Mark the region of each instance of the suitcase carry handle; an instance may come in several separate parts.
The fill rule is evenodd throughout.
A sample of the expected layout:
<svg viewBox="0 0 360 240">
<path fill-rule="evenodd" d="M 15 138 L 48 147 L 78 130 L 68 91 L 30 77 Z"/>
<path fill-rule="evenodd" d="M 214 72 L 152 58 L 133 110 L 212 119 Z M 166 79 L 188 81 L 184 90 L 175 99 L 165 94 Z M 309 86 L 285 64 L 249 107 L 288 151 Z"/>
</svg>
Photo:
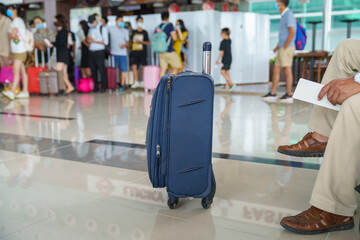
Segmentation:
<svg viewBox="0 0 360 240">
<path fill-rule="evenodd" d="M 35 48 L 35 54 L 34 52 L 35 56 L 35 67 L 38 67 L 39 66 L 38 57 L 38 50 L 39 49 Z"/>
<path fill-rule="evenodd" d="M 39 50 L 38 48 L 35 48 L 35 67 L 37 67 L 38 69 L 39 65 L 38 52 L 40 51 L 41 53 L 41 65 L 44 69 L 45 67 L 45 57 L 44 52 Z"/>
<path fill-rule="evenodd" d="M 202 73 L 204 73 L 210 75 L 211 73 L 211 50 L 212 46 L 210 42 L 205 42 L 203 45 L 203 56 L 202 60 L 203 66 Z"/>
</svg>

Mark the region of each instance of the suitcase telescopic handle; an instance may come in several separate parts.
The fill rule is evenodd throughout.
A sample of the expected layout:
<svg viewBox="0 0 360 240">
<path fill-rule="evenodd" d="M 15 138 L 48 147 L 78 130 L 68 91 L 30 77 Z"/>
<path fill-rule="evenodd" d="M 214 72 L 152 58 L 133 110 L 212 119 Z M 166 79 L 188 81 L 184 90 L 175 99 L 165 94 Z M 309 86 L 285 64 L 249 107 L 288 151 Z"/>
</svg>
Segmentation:
<svg viewBox="0 0 360 240">
<path fill-rule="evenodd" d="M 210 42 L 205 42 L 203 45 L 203 56 L 202 60 L 203 68 L 202 72 L 209 75 L 211 74 L 211 50 L 212 46 Z"/>
</svg>

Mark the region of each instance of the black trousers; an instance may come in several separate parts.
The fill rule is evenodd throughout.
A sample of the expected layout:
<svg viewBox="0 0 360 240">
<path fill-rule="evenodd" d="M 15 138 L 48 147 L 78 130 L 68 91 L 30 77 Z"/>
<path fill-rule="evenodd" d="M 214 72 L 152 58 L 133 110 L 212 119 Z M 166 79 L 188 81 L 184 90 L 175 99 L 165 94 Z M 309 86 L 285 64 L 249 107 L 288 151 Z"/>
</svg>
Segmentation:
<svg viewBox="0 0 360 240">
<path fill-rule="evenodd" d="M 100 74 L 101 79 L 100 79 L 102 91 L 107 89 L 107 80 L 105 64 L 105 50 L 100 50 L 102 51 L 89 51 L 89 63 L 91 71 L 91 74 L 94 80 L 95 89 L 93 90 L 98 90 L 98 82 L 99 84 L 98 75 L 98 71 Z"/>
</svg>

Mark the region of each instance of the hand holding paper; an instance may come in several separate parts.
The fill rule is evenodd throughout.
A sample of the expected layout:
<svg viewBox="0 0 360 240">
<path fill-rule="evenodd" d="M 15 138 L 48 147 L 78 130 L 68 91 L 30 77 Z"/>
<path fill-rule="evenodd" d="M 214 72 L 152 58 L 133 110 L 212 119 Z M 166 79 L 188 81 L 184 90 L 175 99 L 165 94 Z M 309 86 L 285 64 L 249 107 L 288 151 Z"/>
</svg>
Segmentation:
<svg viewBox="0 0 360 240">
<path fill-rule="evenodd" d="M 329 83 L 323 87 L 319 94 L 319 99 L 322 99 L 327 93 L 327 97 L 330 102 L 334 105 L 339 104 L 341 105 L 345 100 L 358 93 L 360 93 L 360 84 L 354 81 L 354 80 L 353 76 L 352 78 L 334 80 Z"/>
<path fill-rule="evenodd" d="M 304 79 L 300 79 L 294 94 L 293 96 L 295 100 L 296 99 L 310 103 L 327 108 L 339 111 L 340 109 L 340 105 L 336 105 L 336 106 L 332 105 L 328 100 L 326 96 L 319 100 L 318 96 L 324 86 L 324 85 L 317 83 Z"/>
</svg>

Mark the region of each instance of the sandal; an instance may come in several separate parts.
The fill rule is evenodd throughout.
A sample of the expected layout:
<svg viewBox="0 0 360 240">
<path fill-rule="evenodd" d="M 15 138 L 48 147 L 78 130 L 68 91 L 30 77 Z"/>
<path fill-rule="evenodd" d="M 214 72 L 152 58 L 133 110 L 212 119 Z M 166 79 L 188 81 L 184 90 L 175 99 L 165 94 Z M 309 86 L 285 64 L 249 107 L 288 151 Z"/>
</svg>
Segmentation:
<svg viewBox="0 0 360 240">
<path fill-rule="evenodd" d="M 287 145 L 281 146 L 279 146 L 277 151 L 280 153 L 287 155 L 299 157 L 323 157 L 327 144 L 327 142 L 320 142 L 314 138 L 313 138 L 312 134 L 314 134 L 311 132 L 307 134 L 306 134 L 302 140 L 295 144 L 286 146 Z"/>
<path fill-rule="evenodd" d="M 306 234 L 311 235 L 324 233 L 328 232 L 346 230 L 354 228 L 354 221 L 353 217 L 342 216 L 330 213 L 317 208 L 313 206 L 305 211 L 295 216 L 291 216 L 283 218 L 280 224 L 284 228 L 289 231 L 301 234 Z"/>
</svg>

